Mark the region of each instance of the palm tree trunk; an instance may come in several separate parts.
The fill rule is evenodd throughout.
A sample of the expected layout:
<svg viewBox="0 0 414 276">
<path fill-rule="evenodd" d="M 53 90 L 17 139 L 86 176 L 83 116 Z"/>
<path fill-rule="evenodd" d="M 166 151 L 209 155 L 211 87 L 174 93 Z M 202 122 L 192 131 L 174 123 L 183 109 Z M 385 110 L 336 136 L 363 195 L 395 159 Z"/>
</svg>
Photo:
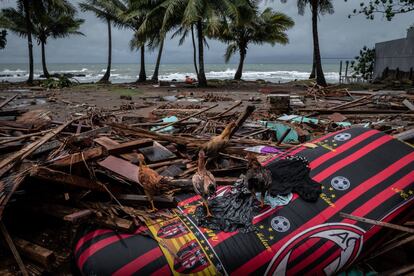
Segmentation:
<svg viewBox="0 0 414 276">
<path fill-rule="evenodd" d="M 41 48 L 42 58 L 42 62 L 43 74 L 45 78 L 50 78 L 50 75 L 47 69 L 46 61 L 45 46 L 45 41 L 41 41 Z"/>
<path fill-rule="evenodd" d="M 107 19 L 108 35 L 108 58 L 107 67 L 106 71 L 104 75 L 99 81 L 99 82 L 104 83 L 108 82 L 110 77 L 111 66 L 112 56 L 112 36 L 111 27 L 111 23 L 110 19 Z"/>
<path fill-rule="evenodd" d="M 29 4 L 29 0 L 24 0 L 23 3 L 25 12 L 25 16 L 27 32 L 28 45 L 29 57 L 29 76 L 27 81 L 30 85 L 33 81 L 34 64 L 33 63 L 33 51 L 32 34 L 30 18 L 29 9 L 30 9 Z"/>
<path fill-rule="evenodd" d="M 163 50 L 164 43 L 164 39 L 163 38 L 161 42 L 160 42 L 158 55 L 157 57 L 156 64 L 154 70 L 153 76 L 152 77 L 152 81 L 158 81 L 159 70 L 161 58 Z"/>
<path fill-rule="evenodd" d="M 205 75 L 204 64 L 204 44 L 203 46 L 204 41 L 203 32 L 202 22 L 200 19 L 197 23 L 198 38 L 199 56 L 199 68 L 198 81 L 198 85 L 201 87 L 206 87 L 207 85 L 207 80 Z"/>
<path fill-rule="evenodd" d="M 313 58 L 312 69 L 309 79 L 315 79 L 316 71 L 316 66 L 315 51 L 313 54 Z"/>
<path fill-rule="evenodd" d="M 240 58 L 238 68 L 235 74 L 234 78 L 235 80 L 239 80 L 241 79 L 243 70 L 244 62 L 246 55 L 247 52 L 245 47 L 241 46 L 240 49 Z"/>
<path fill-rule="evenodd" d="M 193 43 L 193 59 L 195 70 L 197 77 L 198 78 L 199 73 L 197 65 L 197 50 L 195 40 L 193 25 L 191 25 L 192 45 Z"/>
<path fill-rule="evenodd" d="M 321 60 L 319 44 L 318 33 L 317 25 L 318 15 L 318 0 L 312 0 L 312 24 L 313 34 L 314 52 L 316 67 L 316 78 L 317 84 L 323 86 L 327 86 L 322 67 Z"/>
<path fill-rule="evenodd" d="M 138 82 L 145 82 L 146 80 L 145 63 L 145 46 L 141 46 L 141 65 L 140 70 L 139 77 L 137 81 Z"/>
</svg>

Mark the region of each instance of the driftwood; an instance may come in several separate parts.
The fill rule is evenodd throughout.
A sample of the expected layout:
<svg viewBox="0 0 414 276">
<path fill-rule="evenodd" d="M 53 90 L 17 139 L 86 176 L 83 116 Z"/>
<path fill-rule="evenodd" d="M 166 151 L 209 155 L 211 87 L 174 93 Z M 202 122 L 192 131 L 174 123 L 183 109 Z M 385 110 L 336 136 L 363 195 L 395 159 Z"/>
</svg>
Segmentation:
<svg viewBox="0 0 414 276">
<path fill-rule="evenodd" d="M 103 188 L 103 184 L 99 183 L 95 181 L 75 175 L 71 175 L 63 172 L 54 170 L 44 167 L 34 166 L 30 171 L 30 176 L 34 178 L 51 182 L 56 183 L 68 185 L 79 188 L 84 189 L 97 191 L 102 192 L 106 192 L 106 189 Z"/>
<path fill-rule="evenodd" d="M 199 115 L 218 106 L 218 104 L 216 104 L 212 106 L 202 110 L 196 113 L 185 117 L 175 122 L 172 122 L 166 125 L 160 127 L 154 130 L 154 131 L 158 131 L 160 130 L 176 124 L 182 122 Z"/>
<path fill-rule="evenodd" d="M 0 109 L 2 108 L 18 96 L 18 94 L 16 94 L 8 98 L 4 101 L 1 103 L 0 104 Z"/>
<path fill-rule="evenodd" d="M 25 266 L 18 251 L 15 246 L 15 245 L 6 228 L 2 221 L 0 221 L 0 230 L 2 233 L 18 265 L 21 272 L 24 276 L 28 276 L 29 275 Z"/>
<path fill-rule="evenodd" d="M 56 260 L 54 252 L 50 250 L 38 245 L 22 239 L 16 238 L 15 237 L 14 241 L 17 248 L 22 255 L 31 260 L 41 265 L 46 268 L 47 268 Z"/>
<path fill-rule="evenodd" d="M 16 137 L 9 137 L 4 140 L 0 141 L 0 145 L 5 144 L 12 142 L 17 141 L 28 138 L 35 136 L 43 135 L 44 134 L 50 131 L 51 130 L 46 130 L 42 131 L 34 133 L 23 135 Z"/>
<path fill-rule="evenodd" d="M 208 118 L 210 120 L 214 120 L 222 118 L 223 116 L 224 115 L 231 111 L 242 104 L 242 101 L 238 101 L 237 103 L 232 106 L 221 113 L 215 116 Z"/>
<path fill-rule="evenodd" d="M 104 152 L 104 150 L 100 147 L 96 147 L 81 152 L 67 155 L 60 158 L 56 160 L 53 160 L 51 165 L 53 166 L 60 167 L 76 165 L 76 164 L 83 163 L 92 159 L 98 158 L 102 156 Z"/>
<path fill-rule="evenodd" d="M 16 164 L 29 156 L 37 149 L 45 143 L 54 137 L 64 129 L 70 124 L 81 118 L 77 118 L 71 120 L 60 126 L 55 129 L 51 130 L 41 138 L 25 147 L 21 150 L 17 152 L 6 158 L 0 162 L 0 178 L 6 172 L 10 169 Z"/>
<path fill-rule="evenodd" d="M 402 226 L 385 222 L 377 221 L 375 220 L 362 217 L 355 216 L 350 214 L 348 214 L 341 212 L 340 214 L 342 217 L 357 221 L 366 223 L 374 225 L 388 228 L 409 233 L 414 234 L 414 229 L 412 228 Z"/>
</svg>

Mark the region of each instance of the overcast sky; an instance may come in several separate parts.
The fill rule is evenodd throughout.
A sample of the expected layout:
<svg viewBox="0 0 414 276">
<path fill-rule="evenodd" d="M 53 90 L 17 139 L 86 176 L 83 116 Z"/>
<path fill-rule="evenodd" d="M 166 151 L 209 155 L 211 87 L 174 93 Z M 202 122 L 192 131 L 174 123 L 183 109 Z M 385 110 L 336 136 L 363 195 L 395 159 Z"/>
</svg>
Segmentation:
<svg viewBox="0 0 414 276">
<path fill-rule="evenodd" d="M 414 23 L 412 13 L 395 17 L 391 23 L 379 15 L 374 21 L 367 20 L 362 16 L 358 16 L 348 19 L 348 14 L 359 5 L 359 0 L 351 0 L 346 3 L 342 0 L 333 0 L 335 11 L 334 15 L 326 15 L 319 18 L 319 33 L 322 58 L 349 58 L 355 56 L 364 45 L 371 46 L 378 42 L 405 37 L 407 28 Z M 312 56 L 312 42 L 310 13 L 308 9 L 305 16 L 299 16 L 297 12 L 296 1 L 290 0 L 284 5 L 278 0 L 268 1 L 267 5 L 292 17 L 296 25 L 288 32 L 290 43 L 284 47 L 279 45 L 272 47 L 268 45 L 250 46 L 248 51 L 246 63 L 306 63 L 310 61 Z M 74 36 L 69 38 L 54 40 L 50 39 L 47 45 L 47 59 L 49 63 L 105 63 L 107 52 L 107 33 L 106 24 L 96 18 L 90 13 L 80 13 L 78 16 L 87 20 L 80 29 L 86 36 Z M 132 33 L 128 30 L 113 29 L 113 63 L 139 63 L 139 53 L 130 51 L 128 43 Z M 9 33 L 7 47 L 0 51 L 0 63 L 27 63 L 27 42 L 23 39 Z M 167 63 L 192 63 L 192 47 L 189 39 L 183 46 L 178 46 L 177 40 L 167 40 L 162 62 Z M 206 63 L 223 63 L 224 45 L 216 41 L 209 41 L 210 49 L 206 51 Z M 15 5 L 16 0 L 3 0 L 0 4 L 1 8 Z M 35 55 L 35 62 L 40 62 L 40 48 L 36 45 L 34 49 Z M 153 63 L 155 59 L 155 53 L 149 53 L 147 59 L 147 63 Z M 72 1 L 77 4 L 79 0 Z M 238 60 L 233 58 L 233 62 Z"/>
</svg>

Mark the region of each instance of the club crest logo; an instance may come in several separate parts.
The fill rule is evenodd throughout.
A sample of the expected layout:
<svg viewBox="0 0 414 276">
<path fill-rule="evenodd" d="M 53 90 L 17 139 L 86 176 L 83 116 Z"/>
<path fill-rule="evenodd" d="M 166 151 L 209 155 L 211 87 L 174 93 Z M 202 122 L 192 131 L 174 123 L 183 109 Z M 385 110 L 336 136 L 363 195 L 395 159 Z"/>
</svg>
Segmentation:
<svg viewBox="0 0 414 276">
<path fill-rule="evenodd" d="M 300 233 L 287 242 L 274 256 L 267 269 L 265 275 L 285 275 L 295 271 L 296 273 L 306 268 L 313 267 L 319 271 L 311 271 L 317 274 L 322 273 L 326 275 L 332 275 L 336 273 L 342 268 L 352 263 L 358 257 L 363 245 L 363 238 L 364 230 L 354 225 L 342 223 L 327 223 L 310 228 Z M 304 266 L 302 262 L 292 261 L 296 258 L 300 258 L 309 250 L 313 250 L 312 254 L 313 262 Z M 323 256 L 325 252 L 329 252 L 330 259 Z"/>
</svg>

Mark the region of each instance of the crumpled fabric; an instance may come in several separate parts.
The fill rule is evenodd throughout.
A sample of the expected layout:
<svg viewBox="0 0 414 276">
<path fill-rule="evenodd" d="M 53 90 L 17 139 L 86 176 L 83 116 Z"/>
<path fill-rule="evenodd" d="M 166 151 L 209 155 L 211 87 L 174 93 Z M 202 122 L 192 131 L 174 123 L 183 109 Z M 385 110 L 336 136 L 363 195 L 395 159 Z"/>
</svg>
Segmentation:
<svg viewBox="0 0 414 276">
<path fill-rule="evenodd" d="M 238 230 L 242 233 L 248 233 L 256 230 L 256 229 L 252 222 L 254 216 L 260 212 L 260 208 L 257 206 L 257 202 L 245 188 L 243 178 L 240 178 L 230 190 L 222 196 L 218 196 L 210 200 L 209 201 L 209 207 L 213 217 L 206 218 L 206 208 L 203 206 L 199 206 L 196 210 L 194 214 L 197 225 L 209 229 L 227 232 L 232 232 Z"/>
<path fill-rule="evenodd" d="M 322 191 L 321 184 L 313 180 L 309 175 L 310 169 L 308 166 L 308 162 L 305 158 L 297 156 L 294 156 L 271 163 L 266 167 L 271 171 L 272 177 L 272 183 L 269 190 L 269 194 L 274 197 L 280 195 L 285 195 L 293 192 L 297 193 L 300 197 L 306 201 L 313 202 L 317 201 Z"/>
<path fill-rule="evenodd" d="M 267 205 L 271 206 L 271 208 L 275 208 L 275 207 L 287 205 L 292 200 L 293 196 L 292 192 L 286 195 L 278 195 L 275 197 L 272 196 L 268 193 L 267 192 L 264 198 L 264 204 Z M 261 193 L 256 193 L 256 196 L 259 201 L 261 200 Z"/>
</svg>

